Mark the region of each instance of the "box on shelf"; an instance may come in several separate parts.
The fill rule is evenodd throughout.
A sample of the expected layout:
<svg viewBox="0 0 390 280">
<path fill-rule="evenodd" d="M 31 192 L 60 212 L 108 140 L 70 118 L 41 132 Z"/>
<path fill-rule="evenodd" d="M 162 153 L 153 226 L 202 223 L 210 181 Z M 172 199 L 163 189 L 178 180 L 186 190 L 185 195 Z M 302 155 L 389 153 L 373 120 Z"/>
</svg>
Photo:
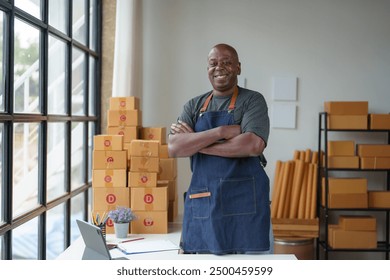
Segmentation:
<svg viewBox="0 0 390 280">
<path fill-rule="evenodd" d="M 126 143 L 130 143 L 132 140 L 137 139 L 138 139 L 139 135 L 139 127 L 135 126 L 108 126 L 107 129 L 108 134 L 113 135 L 123 135 L 123 142 Z"/>
<path fill-rule="evenodd" d="M 363 157 L 389 157 L 390 159 L 390 145 L 378 144 L 358 144 L 357 147 L 357 152 L 358 156 Z"/>
<path fill-rule="evenodd" d="M 368 126 L 368 115 L 328 115 L 328 129 L 341 130 L 367 130 Z"/>
<path fill-rule="evenodd" d="M 353 141 L 328 141 L 328 155 L 331 156 L 355 156 L 355 142 Z"/>
<path fill-rule="evenodd" d="M 368 183 L 367 178 L 342 178 L 328 177 L 328 189 L 329 193 L 367 193 L 368 187 Z M 326 180 L 324 176 L 322 179 L 322 184 L 323 188 L 324 188 Z"/>
<path fill-rule="evenodd" d="M 108 150 L 119 151 L 123 150 L 123 136 L 119 135 L 95 135 L 94 138 L 94 150 Z"/>
<path fill-rule="evenodd" d="M 164 211 L 168 210 L 168 187 L 156 188 L 146 188 L 141 187 L 137 188 L 131 188 L 131 206 L 132 210 L 136 211 L 140 210 L 141 211 Z"/>
<path fill-rule="evenodd" d="M 329 225 L 328 242 L 330 246 L 334 249 L 372 249 L 377 248 L 377 231 L 347 231 L 340 228 L 339 226 Z"/>
<path fill-rule="evenodd" d="M 360 163 L 361 169 L 390 169 L 390 157 L 361 157 L 360 159 Z"/>
<path fill-rule="evenodd" d="M 370 114 L 369 117 L 369 128 L 373 130 L 390 130 L 390 114 Z"/>
<path fill-rule="evenodd" d="M 368 203 L 369 207 L 376 208 L 390 208 L 390 191 L 369 191 L 368 194 Z"/>
<path fill-rule="evenodd" d="M 127 185 L 127 170 L 125 169 L 95 169 L 93 170 L 92 171 L 92 187 L 96 188 L 97 187 L 126 187 Z"/>
<path fill-rule="evenodd" d="M 139 109 L 139 98 L 134 96 L 129 96 L 127 97 L 110 97 L 109 102 L 109 108 L 113 110 L 132 110 Z"/>
<path fill-rule="evenodd" d="M 95 169 L 126 169 L 127 167 L 127 151 L 123 150 L 124 151 L 95 151 L 94 149 L 93 154 L 93 164 L 92 168 Z"/>
<path fill-rule="evenodd" d="M 128 172 L 128 187 L 157 187 L 157 173 L 155 172 L 136 172 L 132 171 L 134 172 Z"/>
<path fill-rule="evenodd" d="M 339 218 L 339 225 L 341 229 L 349 231 L 376 231 L 377 228 L 376 219 L 375 217 L 366 215 L 340 215 Z"/>
<path fill-rule="evenodd" d="M 131 222 L 131 232 L 134 234 L 152 234 L 156 233 L 159 234 L 163 234 L 168 233 L 168 211 L 133 211 L 138 218 Z"/>
<path fill-rule="evenodd" d="M 141 137 L 139 138 L 146 140 L 156 140 L 160 142 L 160 144 L 166 144 L 166 128 L 164 127 L 142 127 L 141 130 Z"/>
<path fill-rule="evenodd" d="M 159 157 L 159 149 L 160 149 L 159 145 L 160 145 L 159 141 L 155 140 L 149 140 L 137 139 L 130 142 L 130 156 L 145 157 Z"/>
<path fill-rule="evenodd" d="M 360 165 L 359 164 L 359 157 L 357 156 L 328 156 L 328 168 L 339 168 L 354 169 L 358 169 Z M 323 165 L 325 166 L 325 160 Z"/>
<path fill-rule="evenodd" d="M 341 115 L 368 115 L 368 101 L 326 101 L 328 102 L 324 102 L 324 109 L 328 114 Z"/>
<path fill-rule="evenodd" d="M 334 193 L 332 194 L 328 194 L 328 208 L 368 208 L 368 193 Z M 323 207 L 324 205 L 325 207 L 325 199 L 323 195 L 321 202 Z"/>
</svg>

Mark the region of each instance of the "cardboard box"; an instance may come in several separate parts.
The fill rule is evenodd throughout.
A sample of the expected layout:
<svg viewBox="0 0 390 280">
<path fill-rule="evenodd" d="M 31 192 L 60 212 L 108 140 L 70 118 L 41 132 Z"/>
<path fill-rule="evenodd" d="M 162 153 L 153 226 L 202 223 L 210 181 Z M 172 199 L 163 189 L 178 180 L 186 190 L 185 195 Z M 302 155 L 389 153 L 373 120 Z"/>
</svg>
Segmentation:
<svg viewBox="0 0 390 280">
<path fill-rule="evenodd" d="M 140 187 L 138 188 L 131 188 L 131 210 L 136 211 L 140 210 L 143 211 L 168 211 L 168 187 L 158 188 L 146 188 Z"/>
<path fill-rule="evenodd" d="M 334 194 L 329 194 L 328 197 L 328 208 L 368 208 L 368 194 L 366 193 L 336 193 Z M 325 206 L 325 199 L 322 199 L 322 206 Z"/>
<path fill-rule="evenodd" d="M 368 126 L 368 115 L 328 115 L 328 129 L 341 130 L 367 130 Z"/>
<path fill-rule="evenodd" d="M 361 165 L 361 169 L 390 169 L 390 157 L 364 157 L 360 158 Z"/>
<path fill-rule="evenodd" d="M 369 191 L 368 194 L 368 206 L 372 208 L 390 208 L 390 191 Z"/>
<path fill-rule="evenodd" d="M 129 96 L 127 97 L 111 97 L 109 101 L 110 101 L 109 105 L 109 109 L 116 110 L 134 110 L 139 109 L 139 97 Z"/>
<path fill-rule="evenodd" d="M 155 172 L 129 172 L 128 175 L 129 180 L 128 187 L 157 187 L 157 173 Z"/>
<path fill-rule="evenodd" d="M 366 215 L 354 215 L 356 216 L 348 215 L 340 215 L 339 218 L 339 224 L 341 229 L 348 231 L 376 231 L 376 225 L 377 227 L 376 219 L 375 217 Z"/>
<path fill-rule="evenodd" d="M 168 211 L 134 211 L 137 217 L 137 219 L 131 222 L 131 233 L 136 234 L 163 234 L 168 233 Z"/>
<path fill-rule="evenodd" d="M 328 156 L 328 168 L 338 168 L 343 169 L 341 168 L 350 169 L 358 169 L 360 165 L 359 164 L 359 157 L 357 156 Z M 325 161 L 323 165 L 325 166 Z"/>
<path fill-rule="evenodd" d="M 158 180 L 175 180 L 175 179 L 177 176 L 177 159 L 175 158 L 170 158 L 166 159 L 164 158 L 160 158 L 159 167 Z"/>
<path fill-rule="evenodd" d="M 328 177 L 328 191 L 333 194 L 336 193 L 367 193 L 368 187 L 368 183 L 367 178 L 340 178 Z M 322 181 L 322 185 L 324 188 L 325 184 L 325 179 L 323 176 Z"/>
<path fill-rule="evenodd" d="M 94 188 L 105 187 L 126 187 L 127 185 L 127 170 L 125 169 L 106 169 L 98 170 L 94 169 L 93 171 L 92 169 L 92 187 Z"/>
<path fill-rule="evenodd" d="M 94 138 L 94 150 L 114 150 L 119 151 L 123 150 L 123 136 L 117 135 L 95 135 Z"/>
<path fill-rule="evenodd" d="M 156 140 L 160 142 L 162 144 L 166 144 L 166 135 L 167 135 L 165 127 L 142 127 L 141 130 L 141 139 L 148 140 Z"/>
<path fill-rule="evenodd" d="M 355 142 L 353 141 L 328 141 L 328 155 L 331 156 L 355 156 Z"/>
<path fill-rule="evenodd" d="M 329 101 L 324 103 L 324 109 L 328 114 L 341 115 L 368 115 L 368 101 Z"/>
<path fill-rule="evenodd" d="M 169 199 L 169 201 L 175 200 L 178 194 L 177 189 L 177 181 L 176 179 L 174 180 L 158 180 L 157 182 L 157 186 L 158 188 L 163 187 L 168 187 Z"/>
<path fill-rule="evenodd" d="M 93 151 L 93 164 L 92 168 L 95 169 L 127 169 L 127 152 L 123 150 L 124 151 Z"/>
<path fill-rule="evenodd" d="M 358 156 L 363 157 L 386 157 L 390 158 L 390 145 L 374 144 L 358 144 L 357 146 L 357 150 Z"/>
<path fill-rule="evenodd" d="M 369 128 L 373 130 L 390 130 L 390 114 L 370 114 L 369 117 Z"/>
<path fill-rule="evenodd" d="M 169 158 L 168 147 L 168 145 L 166 144 L 162 144 L 160 145 L 159 156 L 161 158 Z"/>
<path fill-rule="evenodd" d="M 108 126 L 141 126 L 142 122 L 142 115 L 140 110 L 110 110 L 109 108 L 108 113 L 107 120 L 108 122 Z"/>
<path fill-rule="evenodd" d="M 130 207 L 130 195 L 129 188 L 125 187 L 121 188 L 93 188 L 93 209 L 106 210 L 106 211 L 113 210 L 118 206 Z"/>
<path fill-rule="evenodd" d="M 159 171 L 159 160 L 161 159 L 154 157 L 141 157 L 131 156 L 130 163 L 130 171 L 133 172 L 153 172 L 158 173 Z"/>
<path fill-rule="evenodd" d="M 139 135 L 139 127 L 135 126 L 108 126 L 107 130 L 108 132 L 108 134 L 115 135 L 122 135 L 123 137 L 123 142 L 126 143 L 130 143 L 132 140 L 137 139 L 138 139 Z"/>
<path fill-rule="evenodd" d="M 329 232 L 328 238 L 329 243 L 333 249 L 372 249 L 377 248 L 377 235 L 376 231 L 346 231 L 338 227 L 330 227 Z"/>
<path fill-rule="evenodd" d="M 160 145 L 159 141 L 155 140 L 144 140 L 139 139 L 131 141 L 130 146 L 130 156 L 143 157 L 159 157 L 159 149 L 160 149 L 159 145 Z"/>
<path fill-rule="evenodd" d="M 178 215 L 178 202 L 177 198 L 174 200 L 169 201 L 168 210 L 168 222 L 174 222 L 176 218 Z"/>
</svg>

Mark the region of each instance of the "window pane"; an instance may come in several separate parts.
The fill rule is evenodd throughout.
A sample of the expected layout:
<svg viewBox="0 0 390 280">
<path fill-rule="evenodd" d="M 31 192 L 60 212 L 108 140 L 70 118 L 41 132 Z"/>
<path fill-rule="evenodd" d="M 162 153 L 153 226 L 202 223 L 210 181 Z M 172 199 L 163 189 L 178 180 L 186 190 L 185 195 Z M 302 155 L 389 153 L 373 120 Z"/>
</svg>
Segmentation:
<svg viewBox="0 0 390 280">
<path fill-rule="evenodd" d="M 89 41 L 90 49 L 95 50 L 96 50 L 97 26 L 96 21 L 97 23 L 97 16 L 96 18 L 97 13 L 96 8 L 97 10 L 97 0 L 90 0 L 90 20 Z"/>
<path fill-rule="evenodd" d="M 3 39 L 5 34 L 4 33 L 4 25 L 6 21 L 6 18 L 4 13 L 0 11 L 0 111 L 4 111 L 4 103 L 5 83 L 4 74 L 6 70 L 5 67 L 5 59 L 7 56 L 5 52 L 6 49 L 4 45 L 4 41 Z"/>
<path fill-rule="evenodd" d="M 49 260 L 53 260 L 61 253 L 65 250 L 64 246 L 65 242 L 64 227 L 65 219 L 64 212 L 65 214 L 64 204 L 62 204 L 52 209 L 47 212 L 47 237 L 46 258 Z"/>
<path fill-rule="evenodd" d="M 0 225 L 4 222 L 3 215 L 3 210 L 2 201 L 3 201 L 2 196 L 3 190 L 2 192 L 3 186 L 2 182 L 3 174 L 3 141 L 4 137 L 3 130 L 4 125 L 2 122 L 0 125 Z M 1 253 L 1 249 L 0 251 Z"/>
<path fill-rule="evenodd" d="M 38 218 L 35 218 L 16 228 L 13 232 L 12 238 L 13 240 L 12 259 L 37 259 L 38 253 Z"/>
<path fill-rule="evenodd" d="M 73 38 L 75 39 L 81 43 L 86 44 L 86 13 L 85 7 L 86 5 L 86 0 L 73 0 L 73 23 L 72 21 Z"/>
<path fill-rule="evenodd" d="M 72 115 L 85 115 L 84 110 L 85 83 L 86 79 L 85 74 L 85 67 L 86 63 L 85 54 L 79 50 L 73 47 L 72 71 Z"/>
<path fill-rule="evenodd" d="M 54 1 L 49 1 L 49 24 L 59 30 L 67 34 L 68 34 L 67 30 L 68 16 L 68 0 L 56 0 Z"/>
<path fill-rule="evenodd" d="M 47 200 L 50 201 L 57 198 L 65 193 L 65 123 L 48 123 L 48 135 L 47 164 Z"/>
<path fill-rule="evenodd" d="M 21 9 L 37 18 L 41 19 L 41 0 L 15 0 L 15 6 L 16 6 Z"/>
<path fill-rule="evenodd" d="M 39 64 L 39 30 L 19 20 L 15 19 L 15 44 L 14 49 L 15 53 L 14 70 L 14 108 L 15 112 L 26 112 L 30 113 L 39 112 L 39 77 L 40 73 Z"/>
<path fill-rule="evenodd" d="M 92 122 L 89 123 L 88 138 L 88 163 L 89 161 L 88 170 L 88 181 L 91 182 L 92 178 L 92 163 L 93 145 L 93 138 L 95 134 L 95 124 Z"/>
<path fill-rule="evenodd" d="M 71 215 L 72 219 L 71 220 L 71 243 L 77 239 L 80 235 L 80 233 L 75 219 L 79 219 L 83 220 L 85 204 L 84 201 L 84 193 L 81 193 L 71 199 L 71 206 L 72 204 Z"/>
<path fill-rule="evenodd" d="M 66 69 L 66 44 L 62 41 L 55 38 L 49 35 L 49 48 L 48 71 L 48 114 L 66 114 L 66 101 L 65 103 L 66 89 L 65 77 Z"/>
<path fill-rule="evenodd" d="M 84 157 L 84 141 L 85 137 L 84 132 L 84 123 L 80 122 L 72 122 L 71 142 L 72 140 L 71 146 L 72 150 L 71 157 L 71 188 L 72 190 L 76 189 L 84 184 L 84 170 L 85 166 Z"/>
<path fill-rule="evenodd" d="M 91 56 L 90 55 L 89 64 L 89 115 L 92 116 L 96 115 L 95 107 L 96 93 L 96 78 L 95 80 L 96 75 L 95 70 L 96 72 L 96 63 L 95 59 Z"/>
<path fill-rule="evenodd" d="M 18 123 L 14 125 L 14 136 L 13 171 L 13 218 L 32 209 L 38 205 L 38 155 L 39 133 L 39 126 L 35 123 Z"/>
</svg>

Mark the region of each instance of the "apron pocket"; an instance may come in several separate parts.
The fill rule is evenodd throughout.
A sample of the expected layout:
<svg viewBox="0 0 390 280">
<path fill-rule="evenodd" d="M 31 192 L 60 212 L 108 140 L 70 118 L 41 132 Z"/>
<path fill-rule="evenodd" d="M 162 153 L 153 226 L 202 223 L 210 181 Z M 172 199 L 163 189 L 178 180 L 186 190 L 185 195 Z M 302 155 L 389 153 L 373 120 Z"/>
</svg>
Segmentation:
<svg viewBox="0 0 390 280">
<path fill-rule="evenodd" d="M 238 178 L 222 179 L 220 180 L 221 188 L 221 204 L 223 216 L 241 215 L 256 214 L 255 180 L 254 177 L 246 177 L 244 178 Z"/>
<path fill-rule="evenodd" d="M 206 188 L 201 188 L 203 189 L 194 189 L 190 190 L 190 194 L 189 197 L 193 196 L 195 198 L 189 199 L 191 205 L 193 218 L 204 219 L 209 218 L 210 212 L 210 196 L 208 195 L 203 195 L 209 192 L 210 191 Z"/>
</svg>

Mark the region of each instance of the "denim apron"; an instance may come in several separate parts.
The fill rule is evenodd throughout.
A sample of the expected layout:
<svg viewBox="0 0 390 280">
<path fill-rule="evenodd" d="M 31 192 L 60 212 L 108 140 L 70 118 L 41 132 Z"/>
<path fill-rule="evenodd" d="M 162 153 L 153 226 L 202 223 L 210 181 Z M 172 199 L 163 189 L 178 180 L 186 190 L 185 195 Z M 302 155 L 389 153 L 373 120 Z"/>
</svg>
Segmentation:
<svg viewBox="0 0 390 280">
<path fill-rule="evenodd" d="M 270 240 L 269 235 L 270 227 L 269 180 L 258 157 L 234 158 L 228 158 L 198 153 L 191 158 L 191 167 L 193 174 L 190 185 L 185 198 L 184 214 L 182 236 L 182 248 L 185 253 L 211 253 L 215 254 L 244 253 L 266 251 L 270 249 Z M 195 126 L 195 132 L 205 131 L 220 126 L 234 124 L 233 112 L 238 92 L 236 87 L 228 111 L 221 111 L 205 112 L 212 97 L 212 93 L 207 97 Z"/>
</svg>

